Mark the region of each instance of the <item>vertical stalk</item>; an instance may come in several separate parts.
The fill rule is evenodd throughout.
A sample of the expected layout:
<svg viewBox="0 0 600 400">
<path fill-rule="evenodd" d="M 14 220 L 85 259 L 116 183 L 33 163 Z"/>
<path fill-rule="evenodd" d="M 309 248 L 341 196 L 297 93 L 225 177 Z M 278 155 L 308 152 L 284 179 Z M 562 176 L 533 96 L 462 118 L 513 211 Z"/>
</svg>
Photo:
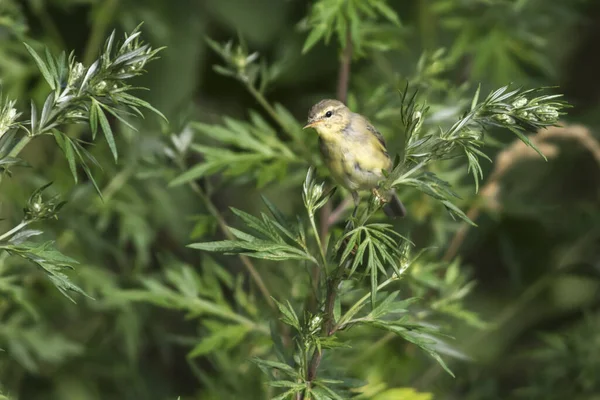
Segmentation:
<svg viewBox="0 0 600 400">
<path fill-rule="evenodd" d="M 349 259 L 343 265 L 339 265 L 327 279 L 325 300 L 324 303 L 322 333 L 325 336 L 332 336 L 335 332 L 334 309 L 338 291 L 339 285 L 343 278 L 343 274 L 347 266 L 353 260 Z M 349 27 L 346 32 L 345 48 L 342 53 L 339 69 L 337 91 L 337 98 L 345 104 L 347 100 L 353 51 L 352 38 Z M 320 210 L 320 243 L 324 252 L 327 246 L 327 238 L 329 234 L 330 222 L 330 218 L 333 210 L 330 201 Z M 323 356 L 323 351 L 315 349 L 308 366 L 306 379 L 309 386 L 316 379 L 319 366 Z M 313 280 L 318 284 L 320 272 L 316 267 L 313 271 Z M 299 398 L 303 400 L 306 394 L 304 392 Z"/>
<path fill-rule="evenodd" d="M 192 189 L 200 198 L 203 201 L 209 212 L 216 220 L 222 233 L 229 239 L 234 239 L 223 217 L 207 195 L 196 182 L 191 182 L 190 186 Z M 245 255 L 240 255 L 240 260 L 256 284 L 259 290 L 271 308 L 276 309 L 275 303 L 271 297 L 270 293 L 263 280 L 251 261 Z"/>
<path fill-rule="evenodd" d="M 338 81 L 336 95 L 338 100 L 344 103 L 347 102 L 349 84 L 351 68 L 351 64 L 353 51 L 352 39 L 350 29 L 348 29 L 346 33 L 346 45 L 342 54 L 338 75 Z M 326 239 L 328 235 L 330 226 L 330 218 L 333 211 L 331 203 L 327 202 L 320 212 L 320 229 L 321 241 L 326 247 Z"/>
</svg>

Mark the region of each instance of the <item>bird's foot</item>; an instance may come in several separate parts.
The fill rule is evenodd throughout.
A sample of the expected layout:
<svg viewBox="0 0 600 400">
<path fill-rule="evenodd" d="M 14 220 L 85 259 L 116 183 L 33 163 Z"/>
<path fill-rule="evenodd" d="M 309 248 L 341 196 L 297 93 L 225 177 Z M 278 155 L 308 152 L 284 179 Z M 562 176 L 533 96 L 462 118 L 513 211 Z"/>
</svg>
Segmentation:
<svg viewBox="0 0 600 400">
<path fill-rule="evenodd" d="M 373 188 L 372 191 L 373 194 L 377 199 L 380 203 L 384 204 L 390 201 L 380 194 L 377 188 Z"/>
</svg>

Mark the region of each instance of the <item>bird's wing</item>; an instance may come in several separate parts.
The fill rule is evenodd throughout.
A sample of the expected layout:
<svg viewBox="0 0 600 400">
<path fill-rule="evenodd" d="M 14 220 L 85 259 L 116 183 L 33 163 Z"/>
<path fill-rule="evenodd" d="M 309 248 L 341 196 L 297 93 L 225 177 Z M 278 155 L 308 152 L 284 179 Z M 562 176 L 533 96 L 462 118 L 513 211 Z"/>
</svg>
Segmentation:
<svg viewBox="0 0 600 400">
<path fill-rule="evenodd" d="M 386 146 L 386 143 L 384 138 L 382 134 L 365 118 L 364 117 L 364 122 L 367 129 L 367 130 L 375 136 L 382 147 L 382 151 L 389 157 Z"/>
</svg>

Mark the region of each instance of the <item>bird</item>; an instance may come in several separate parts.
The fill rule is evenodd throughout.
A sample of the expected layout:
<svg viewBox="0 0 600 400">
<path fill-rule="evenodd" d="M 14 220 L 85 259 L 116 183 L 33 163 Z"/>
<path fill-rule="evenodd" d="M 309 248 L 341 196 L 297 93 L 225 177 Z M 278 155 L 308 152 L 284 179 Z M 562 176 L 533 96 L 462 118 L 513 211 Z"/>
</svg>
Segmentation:
<svg viewBox="0 0 600 400">
<path fill-rule="evenodd" d="M 387 151 L 385 141 L 381 133 L 362 115 L 351 111 L 343 102 L 332 99 L 324 99 L 312 106 L 309 111 L 307 124 L 302 129 L 314 128 L 319 136 L 319 146 L 322 157 L 333 178 L 336 182 L 350 191 L 354 202 L 354 209 L 353 216 L 355 216 L 360 202 L 360 191 L 370 190 L 385 204 L 383 208 L 386 215 L 391 218 L 406 216 L 406 209 L 393 190 L 382 196 L 378 190 L 378 183 L 384 177 L 383 170 L 389 171 L 393 164 Z"/>
</svg>

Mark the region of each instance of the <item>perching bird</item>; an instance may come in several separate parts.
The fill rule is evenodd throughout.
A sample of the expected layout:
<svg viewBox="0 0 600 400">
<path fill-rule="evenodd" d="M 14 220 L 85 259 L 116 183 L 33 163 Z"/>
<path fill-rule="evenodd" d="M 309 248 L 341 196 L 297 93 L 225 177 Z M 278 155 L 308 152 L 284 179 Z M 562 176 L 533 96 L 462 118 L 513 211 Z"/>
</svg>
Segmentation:
<svg viewBox="0 0 600 400">
<path fill-rule="evenodd" d="M 327 99 L 319 102 L 310 109 L 307 124 L 304 128 L 312 127 L 316 130 L 319 136 L 320 149 L 325 163 L 335 180 L 350 191 L 353 197 L 356 212 L 360 199 L 358 192 L 364 190 L 371 190 L 381 199 L 380 195 L 377 191 L 377 184 L 383 177 L 382 170 L 389 170 L 392 166 L 392 162 L 386 149 L 386 145 L 383 137 L 364 116 L 353 112 L 341 102 L 336 100 Z M 383 208 L 385 213 L 388 217 L 406 216 L 406 210 L 394 192 L 385 194 L 383 201 L 387 201 Z"/>
</svg>

